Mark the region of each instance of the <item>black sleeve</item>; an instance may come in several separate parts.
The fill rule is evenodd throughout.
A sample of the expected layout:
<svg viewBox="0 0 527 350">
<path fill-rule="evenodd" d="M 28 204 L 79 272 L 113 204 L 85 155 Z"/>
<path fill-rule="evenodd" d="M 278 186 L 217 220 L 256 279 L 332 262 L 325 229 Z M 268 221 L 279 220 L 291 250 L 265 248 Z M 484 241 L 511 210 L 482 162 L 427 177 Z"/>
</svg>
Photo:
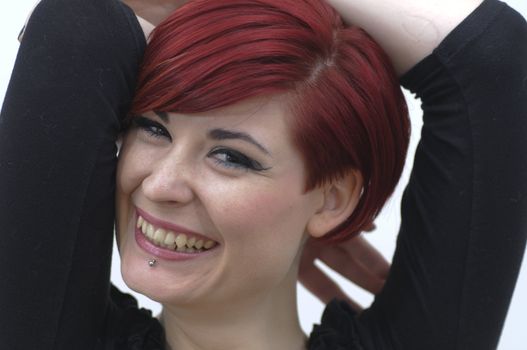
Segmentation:
<svg viewBox="0 0 527 350">
<path fill-rule="evenodd" d="M 43 0 L 34 11 L 26 28 L 0 117 L 0 225 L 2 229 L 0 241 L 0 348 L 8 349 L 93 349 L 101 330 L 108 302 L 110 265 L 113 233 L 116 149 L 115 142 L 120 126 L 120 119 L 126 111 L 133 95 L 137 70 L 145 45 L 143 34 L 131 10 L 115 0 Z"/>
<path fill-rule="evenodd" d="M 483 350 L 496 348 L 520 267 L 527 236 L 527 24 L 521 16 L 505 4 L 495 0 L 487 0 L 449 35 L 434 52 L 403 77 L 402 83 L 423 100 L 424 124 L 411 177 L 402 200 L 402 221 L 392 268 L 384 289 L 371 306 L 358 317 L 358 329 L 365 349 L 400 349 Z"/>
</svg>

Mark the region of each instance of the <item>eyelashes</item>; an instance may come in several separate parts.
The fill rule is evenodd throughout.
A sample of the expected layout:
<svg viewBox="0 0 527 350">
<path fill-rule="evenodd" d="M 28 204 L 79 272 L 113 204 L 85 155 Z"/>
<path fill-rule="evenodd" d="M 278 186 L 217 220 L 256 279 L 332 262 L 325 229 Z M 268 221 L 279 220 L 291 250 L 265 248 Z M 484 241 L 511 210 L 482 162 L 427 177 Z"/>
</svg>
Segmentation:
<svg viewBox="0 0 527 350">
<path fill-rule="evenodd" d="M 210 151 L 206 156 L 210 158 L 218 165 L 224 168 L 228 169 L 243 170 L 248 171 L 263 172 L 270 169 L 265 167 L 259 162 L 241 152 L 228 147 L 216 147 Z M 132 121 L 132 126 L 146 133 L 147 137 L 158 139 L 165 138 L 171 142 L 172 138 L 167 129 L 159 122 L 143 116 L 135 116 Z"/>
<path fill-rule="evenodd" d="M 213 158 L 217 164 L 223 165 L 228 168 L 234 168 L 250 170 L 257 171 L 264 171 L 270 169 L 264 167 L 258 162 L 248 157 L 242 153 L 232 149 L 219 147 L 210 152 L 208 156 Z"/>
<path fill-rule="evenodd" d="M 150 136 L 157 138 L 166 137 L 171 141 L 172 139 L 169 133 L 163 125 L 151 119 L 142 116 L 138 116 L 133 118 L 132 122 L 134 127 L 136 127 L 147 133 Z"/>
</svg>

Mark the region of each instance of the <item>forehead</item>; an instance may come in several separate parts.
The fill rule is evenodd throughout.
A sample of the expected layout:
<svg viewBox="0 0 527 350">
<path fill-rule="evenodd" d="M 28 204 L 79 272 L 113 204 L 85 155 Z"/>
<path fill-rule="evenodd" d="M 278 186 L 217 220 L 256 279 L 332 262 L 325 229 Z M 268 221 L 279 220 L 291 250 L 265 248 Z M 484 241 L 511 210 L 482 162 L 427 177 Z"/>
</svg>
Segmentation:
<svg viewBox="0 0 527 350">
<path fill-rule="evenodd" d="M 248 99 L 235 104 L 219 108 L 214 110 L 190 114 L 178 113 L 174 112 L 164 113 L 168 119 L 167 122 L 183 118 L 191 120 L 196 123 L 200 123 L 206 126 L 213 127 L 226 127 L 240 129 L 251 129 L 256 132 L 260 129 L 263 131 L 274 131 L 278 132 L 286 131 L 287 127 L 287 120 L 292 117 L 288 105 L 288 99 L 286 95 L 272 95 L 270 96 L 260 96 Z"/>
</svg>

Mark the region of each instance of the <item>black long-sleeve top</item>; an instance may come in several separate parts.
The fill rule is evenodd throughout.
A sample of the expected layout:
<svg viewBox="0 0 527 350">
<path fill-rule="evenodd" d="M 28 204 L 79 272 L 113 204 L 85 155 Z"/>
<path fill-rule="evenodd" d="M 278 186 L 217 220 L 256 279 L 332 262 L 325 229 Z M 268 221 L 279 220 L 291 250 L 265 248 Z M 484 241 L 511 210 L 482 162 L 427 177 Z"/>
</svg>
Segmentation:
<svg viewBox="0 0 527 350">
<path fill-rule="evenodd" d="M 163 349 L 164 343 L 162 326 L 146 312 L 138 310 L 133 299 L 110 287 L 109 277 L 114 211 L 115 140 L 134 91 L 136 74 L 146 41 L 132 11 L 115 0 L 43 0 L 29 20 L 0 116 L 0 281 L 0 349 Z M 316 327 L 310 337 L 309 348 L 318 350 L 399 349 L 495 349 L 521 263 L 527 235 L 527 24 L 519 14 L 498 0 L 487 0 L 465 20 L 433 52 L 402 78 L 402 84 L 420 97 L 423 103 L 424 125 L 411 176 L 402 201 L 402 222 L 392 266 L 386 285 L 371 307 L 358 315 L 340 301 L 327 306 L 321 325 Z"/>
</svg>

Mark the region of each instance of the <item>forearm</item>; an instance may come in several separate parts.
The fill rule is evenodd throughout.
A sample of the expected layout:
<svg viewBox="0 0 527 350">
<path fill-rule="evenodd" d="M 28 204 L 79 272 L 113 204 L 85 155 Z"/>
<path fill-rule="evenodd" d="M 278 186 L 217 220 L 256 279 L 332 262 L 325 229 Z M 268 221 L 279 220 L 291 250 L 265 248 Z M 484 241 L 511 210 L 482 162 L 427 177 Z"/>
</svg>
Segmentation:
<svg viewBox="0 0 527 350">
<path fill-rule="evenodd" d="M 138 37 L 133 35 L 130 19 L 117 1 L 44 0 L 33 13 L 22 42 L 0 117 L 0 224 L 4 227 L 0 244 L 0 275 L 2 279 L 0 298 L 0 344 L 7 349 L 91 349 L 102 329 L 107 299 L 114 211 L 115 141 L 119 128 L 119 118 L 125 112 L 133 94 L 135 77 L 142 50 Z"/>
<path fill-rule="evenodd" d="M 371 308 L 362 314 L 362 323 L 367 326 L 374 348 L 417 349 L 495 349 L 520 266 L 527 235 L 527 184 L 527 158 L 525 136 L 527 132 L 527 93 L 524 80 L 527 75 L 527 25 L 524 19 L 500 1 L 488 1 L 446 38 L 434 52 L 420 63 L 402 79 L 406 87 L 417 93 L 423 103 L 424 123 L 411 177 L 402 202 L 402 223 L 391 271 L 384 289 Z"/>
<path fill-rule="evenodd" d="M 482 0 L 436 0 L 432 1 L 408 0 L 327 0 L 332 6 L 338 10 L 345 21 L 363 28 L 383 47 L 390 57 L 399 75 L 403 74 L 433 51 L 448 34 L 482 2 Z"/>
</svg>

